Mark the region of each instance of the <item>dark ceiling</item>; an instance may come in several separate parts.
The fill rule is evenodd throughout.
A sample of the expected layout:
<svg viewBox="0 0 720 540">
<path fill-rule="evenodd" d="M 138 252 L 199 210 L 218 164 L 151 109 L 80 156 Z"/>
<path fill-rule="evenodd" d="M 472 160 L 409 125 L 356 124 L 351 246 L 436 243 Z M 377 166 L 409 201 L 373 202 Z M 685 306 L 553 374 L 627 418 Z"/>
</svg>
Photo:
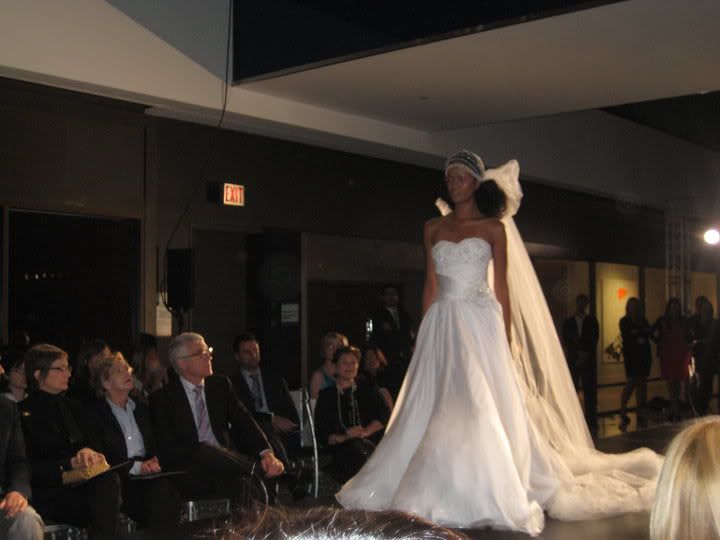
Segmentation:
<svg viewBox="0 0 720 540">
<path fill-rule="evenodd" d="M 606 111 L 626 119 L 642 124 L 720 153 L 720 90 L 707 93 L 624 105 L 603 109 Z"/>
<path fill-rule="evenodd" d="M 434 0 L 278 0 L 264 0 L 260 2 L 234 1 L 234 26 L 233 30 L 234 60 L 233 81 L 238 82 L 278 75 L 429 42 L 591 8 L 626 0 L 450 0 L 441 3 Z"/>
</svg>

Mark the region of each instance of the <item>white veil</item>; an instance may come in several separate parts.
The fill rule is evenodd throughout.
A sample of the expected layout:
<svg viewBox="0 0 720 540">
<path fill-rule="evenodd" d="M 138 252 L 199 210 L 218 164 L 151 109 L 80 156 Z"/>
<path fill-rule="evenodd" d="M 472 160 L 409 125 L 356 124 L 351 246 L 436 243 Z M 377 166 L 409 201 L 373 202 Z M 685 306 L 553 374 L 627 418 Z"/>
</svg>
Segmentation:
<svg viewBox="0 0 720 540">
<path fill-rule="evenodd" d="M 508 275 L 512 328 L 512 342 L 511 347 L 517 371 L 527 388 L 527 406 L 531 417 L 554 447 L 561 447 L 568 442 L 576 446 L 592 449 L 593 445 L 573 383 L 569 373 L 562 348 L 542 290 L 526 249 L 513 218 L 519 208 L 523 194 L 519 182 L 519 164 L 515 159 L 500 167 L 485 171 L 484 179 L 493 179 L 506 195 L 506 211 L 502 220 L 505 225 L 508 249 Z M 564 441 L 568 436 L 570 441 Z"/>
</svg>

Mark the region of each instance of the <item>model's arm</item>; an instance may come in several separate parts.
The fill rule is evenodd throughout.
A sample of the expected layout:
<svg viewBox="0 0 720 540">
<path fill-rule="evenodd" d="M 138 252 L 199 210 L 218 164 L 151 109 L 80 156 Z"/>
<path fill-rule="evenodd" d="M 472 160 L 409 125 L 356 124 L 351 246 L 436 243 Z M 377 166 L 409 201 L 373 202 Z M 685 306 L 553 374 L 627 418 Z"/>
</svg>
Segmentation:
<svg viewBox="0 0 720 540">
<path fill-rule="evenodd" d="M 507 239 L 504 224 L 499 220 L 493 230 L 492 247 L 493 251 L 494 271 L 494 289 L 495 295 L 502 308 L 503 318 L 505 324 L 506 334 L 509 344 L 511 340 L 511 313 L 509 297 L 509 291 L 507 279 Z"/>
<path fill-rule="evenodd" d="M 434 263 L 432 257 L 432 236 L 439 222 L 439 218 L 434 218 L 425 223 L 423 235 L 426 259 L 425 266 L 425 279 L 423 293 L 423 304 L 422 308 L 423 315 L 427 312 L 435 297 L 437 289 L 437 280 L 435 272 Z"/>
</svg>

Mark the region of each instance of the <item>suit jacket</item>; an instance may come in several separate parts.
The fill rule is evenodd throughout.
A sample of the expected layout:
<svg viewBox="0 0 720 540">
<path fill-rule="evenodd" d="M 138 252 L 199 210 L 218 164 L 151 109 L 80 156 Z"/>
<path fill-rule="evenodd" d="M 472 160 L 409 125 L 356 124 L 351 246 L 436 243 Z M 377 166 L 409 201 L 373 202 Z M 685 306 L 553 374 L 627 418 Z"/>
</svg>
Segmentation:
<svg viewBox="0 0 720 540">
<path fill-rule="evenodd" d="M 127 447 L 123 431 L 108 402 L 104 399 L 96 404 L 96 412 L 98 423 L 97 428 L 101 450 L 104 454 L 109 464 L 113 466 L 127 461 Z M 137 461 L 151 458 L 157 455 L 157 448 L 152 425 L 152 420 L 149 407 L 145 404 L 140 402 L 135 402 L 135 408 L 133 415 L 143 439 L 143 443 L 145 447 L 145 456 L 139 456 Z"/>
<path fill-rule="evenodd" d="M 261 369 L 262 382 L 263 390 L 268 407 L 272 413 L 289 419 L 299 425 L 299 419 L 297 411 L 289 391 L 286 381 L 280 375 L 273 371 L 268 369 Z M 255 402 L 252 392 L 241 372 L 230 378 L 232 384 L 239 398 L 246 408 L 253 413 L 256 419 L 264 421 L 270 421 L 272 416 L 255 410 Z"/>
<path fill-rule="evenodd" d="M 16 404 L 8 399 L 0 397 L 0 487 L 4 492 L 17 491 L 29 499 L 31 495 L 30 477 L 30 468 L 26 453 L 19 412 Z"/>
<path fill-rule="evenodd" d="M 19 404 L 27 454 L 30 461 L 33 489 L 40 487 L 52 487 L 62 485 L 62 471 L 71 469 L 70 461 L 81 448 L 88 447 L 97 450 L 98 445 L 92 429 L 93 423 L 82 404 L 61 395 L 55 395 L 37 390 Z"/>
<path fill-rule="evenodd" d="M 413 329 L 413 321 L 409 314 L 398 307 L 398 312 L 399 326 L 387 308 L 383 307 L 375 312 L 372 317 L 373 330 L 370 339 L 370 345 L 376 346 L 380 348 L 390 360 L 406 362 L 410 360 L 410 347 L 412 339 Z"/>
<path fill-rule="evenodd" d="M 205 443 L 200 443 L 191 407 L 180 378 L 173 380 L 150 396 L 150 405 L 159 456 L 163 468 L 187 468 L 196 452 Z M 204 380 L 207 412 L 212 430 L 219 444 L 225 448 L 242 452 L 256 459 L 263 450 L 272 450 L 265 436 L 252 416 L 238 398 L 232 387 L 230 380 L 226 377 L 213 375 Z"/>
<path fill-rule="evenodd" d="M 585 352 L 594 358 L 596 354 L 597 343 L 599 338 L 599 326 L 597 321 L 593 315 L 586 315 L 583 322 L 582 332 L 579 336 L 575 317 L 574 315 L 565 319 L 562 328 L 562 342 L 568 362 L 576 363 L 579 356 L 579 352 Z"/>
</svg>

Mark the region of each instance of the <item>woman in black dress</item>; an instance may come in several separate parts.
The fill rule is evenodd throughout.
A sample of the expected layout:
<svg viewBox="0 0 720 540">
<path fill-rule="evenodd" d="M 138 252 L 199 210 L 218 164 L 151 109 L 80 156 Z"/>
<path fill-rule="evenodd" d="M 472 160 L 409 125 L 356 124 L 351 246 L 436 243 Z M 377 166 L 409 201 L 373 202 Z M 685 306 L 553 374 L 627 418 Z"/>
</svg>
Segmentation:
<svg viewBox="0 0 720 540">
<path fill-rule="evenodd" d="M 631 297 L 626 303 L 626 315 L 620 321 L 620 328 L 622 340 L 624 366 L 626 374 L 626 384 L 622 392 L 620 409 L 621 421 L 620 428 L 624 431 L 630 422 L 627 412 L 627 405 L 633 391 L 637 390 L 637 407 L 638 421 L 642 420 L 640 411 L 645 407 L 647 394 L 646 385 L 646 380 L 650 373 L 651 361 L 650 336 L 651 328 L 647 319 L 643 316 L 640 301 L 635 297 Z"/>
<path fill-rule="evenodd" d="M 28 457 L 32 474 L 31 484 L 34 506 L 44 518 L 89 528 L 89 538 L 112 538 L 118 533 L 121 496 L 119 478 L 115 471 L 109 471 L 74 485 L 67 485 L 65 481 L 79 470 L 105 463 L 105 456 L 100 453 L 93 420 L 81 403 L 64 396 L 68 388 L 71 370 L 66 352 L 52 345 L 41 344 L 31 347 L 25 354 L 25 371 L 31 394 L 19 404 Z"/>
<path fill-rule="evenodd" d="M 371 454 L 382 436 L 389 417 L 389 412 L 376 386 L 356 383 L 359 364 L 357 350 L 349 347 L 340 347 L 333 355 L 337 384 L 320 392 L 315 410 L 316 431 L 319 443 L 328 447 L 333 455 L 333 462 L 328 472 L 339 482 L 343 483 L 356 474 Z"/>
</svg>

